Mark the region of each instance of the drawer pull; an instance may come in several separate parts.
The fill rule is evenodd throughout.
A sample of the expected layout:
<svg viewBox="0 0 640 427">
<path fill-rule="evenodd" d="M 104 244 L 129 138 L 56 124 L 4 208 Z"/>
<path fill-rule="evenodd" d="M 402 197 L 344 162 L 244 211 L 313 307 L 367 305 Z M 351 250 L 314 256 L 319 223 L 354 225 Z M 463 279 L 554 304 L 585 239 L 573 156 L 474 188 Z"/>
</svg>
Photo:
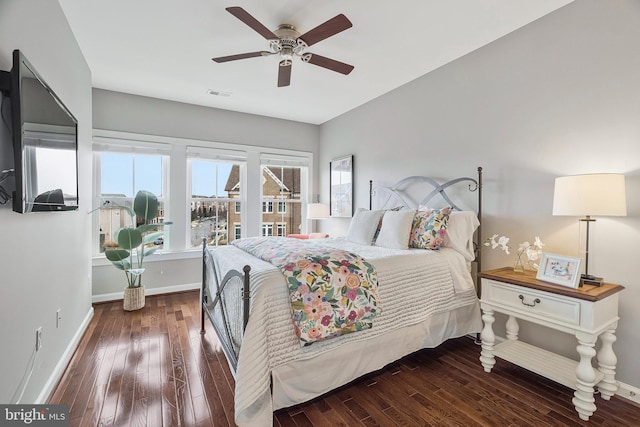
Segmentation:
<svg viewBox="0 0 640 427">
<path fill-rule="evenodd" d="M 530 307 L 535 307 L 537 303 L 538 304 L 541 303 L 540 299 L 536 297 L 532 304 L 527 303 L 524 301 L 524 297 L 521 293 L 519 296 L 519 298 L 523 305 Z"/>
</svg>

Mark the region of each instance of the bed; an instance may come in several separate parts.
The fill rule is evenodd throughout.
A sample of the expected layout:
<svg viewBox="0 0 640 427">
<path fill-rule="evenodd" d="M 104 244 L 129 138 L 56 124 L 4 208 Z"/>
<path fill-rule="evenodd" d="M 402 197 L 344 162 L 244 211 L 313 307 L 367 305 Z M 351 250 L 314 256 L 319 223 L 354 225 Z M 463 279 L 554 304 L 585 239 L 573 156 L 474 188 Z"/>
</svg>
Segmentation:
<svg viewBox="0 0 640 427">
<path fill-rule="evenodd" d="M 375 268 L 377 312 L 369 328 L 358 328 L 357 332 L 301 344 L 300 330 L 294 327 L 296 310 L 292 308 L 292 296 L 283 269 L 242 249 L 242 243 L 210 249 L 203 243 L 202 328 L 205 333 L 205 318 L 210 320 L 219 338 L 235 379 L 235 418 L 238 425 L 272 425 L 273 411 L 310 400 L 418 350 L 435 347 L 448 339 L 481 332 L 482 324 L 474 272 L 479 270 L 479 231 L 481 215 L 482 169 L 478 168 L 478 178 L 459 178 L 442 183 L 427 177 L 409 177 L 389 187 L 370 185 L 370 209 L 356 211 L 346 237 L 305 240 L 282 238 L 254 238 L 251 243 L 259 246 L 267 240 L 274 245 L 305 245 L 306 253 L 322 253 L 340 250 L 357 256 Z M 397 232 L 410 216 L 415 227 L 416 209 L 432 218 L 434 213 L 449 209 L 447 234 L 439 241 L 439 250 L 411 249 L 397 244 Z M 454 187 L 461 187 L 477 195 L 476 211 L 466 211 L 453 202 Z M 425 197 L 410 197 L 407 189 L 416 185 L 429 187 Z M 374 237 L 359 234 L 363 222 L 376 223 Z M 430 207 L 436 198 L 445 204 L 445 208 Z M 371 209 L 374 194 L 378 202 L 376 209 Z"/>
</svg>

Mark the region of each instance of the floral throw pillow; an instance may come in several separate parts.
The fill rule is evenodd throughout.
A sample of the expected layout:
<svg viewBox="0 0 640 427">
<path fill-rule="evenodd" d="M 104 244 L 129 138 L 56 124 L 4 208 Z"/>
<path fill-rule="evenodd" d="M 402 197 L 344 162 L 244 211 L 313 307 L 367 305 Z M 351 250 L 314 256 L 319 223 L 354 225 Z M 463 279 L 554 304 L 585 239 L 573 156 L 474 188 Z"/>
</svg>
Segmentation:
<svg viewBox="0 0 640 427">
<path fill-rule="evenodd" d="M 449 206 L 439 209 L 419 210 L 415 212 L 410 236 L 409 247 L 414 248 L 438 250 L 443 243 L 446 232 L 449 215 L 453 208 Z"/>
</svg>

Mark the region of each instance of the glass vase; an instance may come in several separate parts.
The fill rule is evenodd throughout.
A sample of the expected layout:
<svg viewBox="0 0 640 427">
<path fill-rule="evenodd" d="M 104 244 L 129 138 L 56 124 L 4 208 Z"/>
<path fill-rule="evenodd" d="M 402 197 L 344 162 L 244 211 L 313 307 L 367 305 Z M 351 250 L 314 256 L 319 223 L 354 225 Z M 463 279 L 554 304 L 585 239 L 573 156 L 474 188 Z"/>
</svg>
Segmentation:
<svg viewBox="0 0 640 427">
<path fill-rule="evenodd" d="M 522 254 L 517 254 L 513 268 L 514 272 L 519 273 L 523 273 L 525 270 L 524 264 L 522 258 Z"/>
</svg>

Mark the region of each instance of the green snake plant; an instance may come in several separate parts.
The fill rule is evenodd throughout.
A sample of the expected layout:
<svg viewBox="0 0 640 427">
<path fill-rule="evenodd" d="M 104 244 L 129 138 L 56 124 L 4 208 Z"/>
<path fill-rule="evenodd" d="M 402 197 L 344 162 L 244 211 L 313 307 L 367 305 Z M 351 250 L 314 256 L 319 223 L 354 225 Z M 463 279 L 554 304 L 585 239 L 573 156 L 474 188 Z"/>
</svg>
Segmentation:
<svg viewBox="0 0 640 427">
<path fill-rule="evenodd" d="M 133 204 L 133 209 L 127 206 L 112 204 L 123 209 L 130 215 L 132 224 L 137 224 L 137 219 L 143 222 L 136 227 L 124 227 L 117 229 L 113 236 L 119 248 L 105 250 L 105 256 L 117 268 L 123 271 L 126 276 L 128 289 L 142 286 L 143 261 L 146 257 L 152 254 L 157 250 L 156 246 L 146 247 L 164 234 L 163 228 L 172 222 L 154 223 L 148 223 L 158 216 L 158 201 L 156 196 L 148 191 L 141 190 L 137 192 Z"/>
</svg>

